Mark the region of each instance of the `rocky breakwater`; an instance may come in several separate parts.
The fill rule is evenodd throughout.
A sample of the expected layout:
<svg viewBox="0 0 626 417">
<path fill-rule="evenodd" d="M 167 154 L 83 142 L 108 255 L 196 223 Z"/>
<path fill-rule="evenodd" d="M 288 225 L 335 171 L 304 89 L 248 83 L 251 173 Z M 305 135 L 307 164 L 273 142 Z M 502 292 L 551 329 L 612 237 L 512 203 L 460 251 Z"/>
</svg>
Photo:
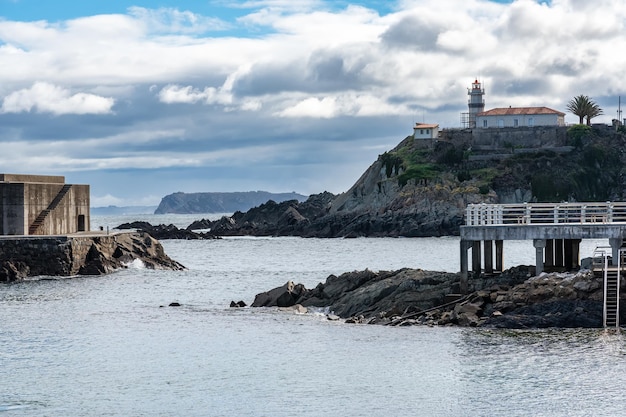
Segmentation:
<svg viewBox="0 0 626 417">
<path fill-rule="evenodd" d="M 534 277 L 534 267 L 520 266 L 508 270 L 500 274 L 471 280 L 473 288 L 471 293 L 462 297 L 453 295 L 459 290 L 459 274 L 409 269 L 376 272 L 367 270 L 346 273 L 339 276 L 332 275 L 312 290 L 291 281 L 282 286 L 256 296 L 251 307 L 290 307 L 301 313 L 311 309 L 327 312 L 329 318 L 343 319 L 348 323 L 382 324 L 395 326 L 418 325 L 440 325 L 479 326 L 511 328 L 581 327 L 590 328 L 602 326 L 602 280 L 587 269 L 576 273 L 544 273 Z"/>
<path fill-rule="evenodd" d="M 194 227 L 200 222 L 196 222 L 185 229 L 181 229 L 172 224 L 168 225 L 161 224 L 155 226 L 147 222 L 139 221 L 128 223 L 123 223 L 115 228 L 119 230 L 135 230 L 144 232 L 149 234 L 155 238 L 160 240 L 167 239 L 193 240 L 212 239 L 219 239 L 219 237 L 210 232 L 196 232 L 195 230 L 206 227 Z"/>
<path fill-rule="evenodd" d="M 4 237 L 0 239 L 0 281 L 13 281 L 35 276 L 53 276 L 98 275 L 109 273 L 125 267 L 138 260 L 148 269 L 160 269 L 181 270 L 185 267 L 167 256 L 161 244 L 146 232 L 126 232 L 128 233 L 81 235 L 70 236 Z"/>
</svg>

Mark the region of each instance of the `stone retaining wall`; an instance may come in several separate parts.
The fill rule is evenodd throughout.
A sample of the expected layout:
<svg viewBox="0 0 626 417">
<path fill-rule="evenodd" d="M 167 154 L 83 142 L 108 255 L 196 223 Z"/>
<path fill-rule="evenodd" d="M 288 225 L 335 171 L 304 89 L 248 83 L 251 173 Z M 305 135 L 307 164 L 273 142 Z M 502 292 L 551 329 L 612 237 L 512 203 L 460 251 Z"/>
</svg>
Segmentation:
<svg viewBox="0 0 626 417">
<path fill-rule="evenodd" d="M 58 236 L 40 236 L 0 237 L 0 281 L 12 281 L 40 275 L 49 276 L 99 275 L 125 267 L 136 259 L 141 260 L 147 268 L 180 270 L 185 267 L 166 256 L 161 243 L 145 232 L 130 232 L 107 235 L 101 234 Z"/>
</svg>

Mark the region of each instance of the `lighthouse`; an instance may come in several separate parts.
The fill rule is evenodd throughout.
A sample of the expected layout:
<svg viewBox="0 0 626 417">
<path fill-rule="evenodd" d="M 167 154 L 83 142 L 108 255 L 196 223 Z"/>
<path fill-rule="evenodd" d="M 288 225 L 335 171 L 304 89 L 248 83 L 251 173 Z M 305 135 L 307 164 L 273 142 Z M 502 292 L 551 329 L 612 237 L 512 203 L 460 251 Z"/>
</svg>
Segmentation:
<svg viewBox="0 0 626 417">
<path fill-rule="evenodd" d="M 472 84 L 472 88 L 468 88 L 468 92 L 469 98 L 468 103 L 469 111 L 466 124 L 466 127 L 472 128 L 476 128 L 476 115 L 484 111 L 485 106 L 484 95 L 485 93 L 480 82 L 476 79 Z"/>
</svg>

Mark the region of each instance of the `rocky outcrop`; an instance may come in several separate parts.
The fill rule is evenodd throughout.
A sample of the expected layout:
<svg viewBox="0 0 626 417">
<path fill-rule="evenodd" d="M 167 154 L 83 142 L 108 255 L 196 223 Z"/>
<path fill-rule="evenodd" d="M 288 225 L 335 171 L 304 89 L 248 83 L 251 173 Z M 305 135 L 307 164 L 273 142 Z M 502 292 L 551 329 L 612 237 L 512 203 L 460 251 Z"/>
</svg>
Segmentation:
<svg viewBox="0 0 626 417">
<path fill-rule="evenodd" d="M 348 191 L 336 196 L 327 192 L 309 197 L 305 202 L 291 201 L 280 203 L 269 202 L 244 213 L 239 212 L 206 225 L 217 235 L 291 235 L 307 237 L 354 237 L 365 236 L 372 237 L 397 236 L 416 237 L 458 235 L 467 203 L 495 202 L 496 194 L 482 192 L 475 181 L 460 181 L 454 174 L 442 172 L 432 177 L 428 175 L 424 178 L 384 154 L 375 161 Z M 414 152 L 415 141 L 411 137 L 404 140 L 393 152 Z M 437 151 L 422 150 L 436 155 Z"/>
<path fill-rule="evenodd" d="M 327 193 L 312 196 L 305 202 L 292 201 L 280 203 L 269 202 L 253 209 L 205 225 L 219 235 L 294 235 L 308 237 L 404 236 L 411 237 L 458 235 L 466 205 L 472 203 L 504 203 L 578 201 L 619 201 L 625 196 L 626 135 L 620 132 L 591 130 L 585 137 L 563 137 L 564 131 L 560 133 L 558 142 L 569 143 L 556 151 L 551 140 L 544 140 L 541 129 L 530 129 L 523 134 L 529 140 L 513 143 L 495 139 L 487 146 L 472 135 L 471 131 L 458 135 L 445 131 L 440 140 L 422 141 L 407 137 L 395 148 L 380 155 L 347 192 L 334 196 Z M 489 137 L 495 138 L 499 134 L 491 132 Z M 519 150 L 520 145 L 532 147 Z"/>
<path fill-rule="evenodd" d="M 271 200 L 279 202 L 290 200 L 296 200 L 301 201 L 307 198 L 305 196 L 294 192 L 288 193 L 273 193 L 262 191 L 252 191 L 248 192 L 219 192 L 185 193 L 180 192 L 164 196 L 159 205 L 155 211 L 155 214 L 175 213 L 180 214 L 203 213 L 231 213 L 237 211 L 244 211 L 257 206 Z"/>
<path fill-rule="evenodd" d="M 167 225 L 162 224 L 155 226 L 151 225 L 149 222 L 141 221 L 136 221 L 129 223 L 125 223 L 117 226 L 116 229 L 121 230 L 128 230 L 132 229 L 142 231 L 149 234 L 155 238 L 160 240 L 169 239 L 194 240 L 201 239 L 219 239 L 219 237 L 210 232 L 199 233 L 192 230 L 189 227 L 185 229 L 180 229 L 173 224 Z"/>
<path fill-rule="evenodd" d="M 288 307 L 295 305 L 299 299 L 303 297 L 307 291 L 305 287 L 301 284 L 295 284 L 291 281 L 289 281 L 281 287 L 276 288 L 270 291 L 258 294 L 252 304 L 252 307 L 263 307 L 267 306 Z"/>
<path fill-rule="evenodd" d="M 457 274 L 409 269 L 375 272 L 367 270 L 329 276 L 325 282 L 310 290 L 290 282 L 269 292 L 258 295 L 253 306 L 277 306 L 284 307 L 299 305 L 309 308 L 323 309 L 344 319 L 349 323 L 362 323 L 396 325 L 449 325 L 515 328 L 572 327 L 602 327 L 602 291 L 601 280 L 586 269 L 576 273 L 544 273 L 539 276 L 533 276 L 533 267 L 522 266 L 510 269 L 501 274 L 472 280 L 473 292 L 463 297 L 458 296 L 459 278 Z"/>
<path fill-rule="evenodd" d="M 331 237 L 335 235 L 329 232 L 324 224 L 328 220 L 324 219 L 335 196 L 330 193 L 327 192 L 310 196 L 306 201 L 300 202 L 293 200 L 277 203 L 273 201 L 269 201 L 244 213 L 239 211 L 228 217 L 224 217 L 214 222 L 205 223 L 204 225 L 209 227 L 212 233 L 222 236 L 232 235 L 281 236 L 289 235 L 294 236 L 310 236 Z"/>
<path fill-rule="evenodd" d="M 150 235 L 144 232 L 76 236 L 3 238 L 0 242 L 0 281 L 14 281 L 36 276 L 101 275 L 125 268 L 137 262 L 143 267 L 150 269 L 161 269 L 182 270 L 184 266 L 168 257 L 160 243 Z"/>
</svg>

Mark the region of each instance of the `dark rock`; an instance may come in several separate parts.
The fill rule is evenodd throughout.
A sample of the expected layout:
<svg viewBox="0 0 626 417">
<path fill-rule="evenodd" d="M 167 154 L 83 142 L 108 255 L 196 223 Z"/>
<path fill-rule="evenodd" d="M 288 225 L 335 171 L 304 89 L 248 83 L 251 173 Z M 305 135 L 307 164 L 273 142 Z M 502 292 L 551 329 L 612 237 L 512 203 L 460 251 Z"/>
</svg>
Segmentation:
<svg viewBox="0 0 626 417">
<path fill-rule="evenodd" d="M 298 300 L 307 292 L 306 288 L 301 284 L 294 284 L 293 281 L 289 281 L 282 286 L 266 292 L 258 294 L 252 304 L 252 307 L 290 307 L 296 304 Z"/>
<path fill-rule="evenodd" d="M 219 237 L 212 233 L 199 233 L 195 232 L 189 228 L 181 229 L 172 224 L 168 225 L 161 224 L 161 225 L 154 226 L 147 222 L 141 221 L 137 221 L 135 222 L 122 224 L 116 227 L 116 229 L 123 230 L 134 229 L 148 233 L 156 239 L 178 239 L 185 240 L 208 239 L 219 239 Z"/>
<path fill-rule="evenodd" d="M 408 269 L 375 272 L 367 270 L 329 276 L 326 281 L 309 290 L 290 281 L 282 287 L 257 295 L 252 306 L 273 306 L 288 305 L 296 302 L 308 307 L 323 307 L 350 323 L 370 323 L 400 325 L 440 325 L 481 326 L 515 328 L 570 327 L 600 327 L 602 323 L 602 291 L 599 277 L 588 271 L 565 274 L 561 273 L 543 274 L 538 277 L 528 276 L 534 268 L 521 266 L 505 271 L 498 275 L 500 285 L 492 278 L 477 279 L 472 284 L 476 291 L 462 298 L 448 296 L 458 290 L 458 274 Z M 622 313 L 621 321 L 626 322 L 626 313 Z"/>
<path fill-rule="evenodd" d="M 192 222 L 186 229 L 191 231 L 200 230 L 210 229 L 213 222 L 210 220 L 206 219 L 203 219 Z"/>
<path fill-rule="evenodd" d="M 239 301 L 237 302 L 231 301 L 230 306 L 232 308 L 241 308 L 246 307 L 246 303 L 243 301 Z"/>
<path fill-rule="evenodd" d="M 0 264 L 0 282 L 9 282 L 14 281 L 21 280 L 29 276 L 30 269 L 27 264 L 21 261 L 16 261 L 8 260 L 10 261 L 5 261 Z"/>
</svg>

